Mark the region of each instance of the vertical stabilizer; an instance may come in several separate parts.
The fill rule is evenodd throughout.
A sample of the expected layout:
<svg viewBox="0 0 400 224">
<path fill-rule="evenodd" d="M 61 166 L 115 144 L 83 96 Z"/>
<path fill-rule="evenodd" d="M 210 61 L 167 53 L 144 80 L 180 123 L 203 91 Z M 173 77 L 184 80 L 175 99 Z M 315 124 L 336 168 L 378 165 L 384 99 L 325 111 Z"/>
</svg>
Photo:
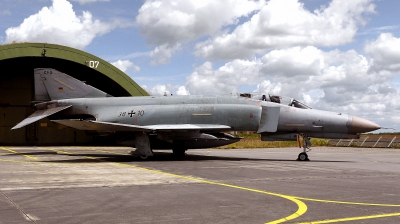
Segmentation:
<svg viewBox="0 0 400 224">
<path fill-rule="evenodd" d="M 35 89 L 35 100 L 38 101 L 49 101 L 51 100 L 46 88 L 43 82 L 43 79 L 45 79 L 40 76 L 40 73 L 36 73 L 36 69 L 34 75 Z"/>
<path fill-rule="evenodd" d="M 65 74 L 58 71 L 54 69 L 48 68 L 38 68 L 34 70 L 35 84 L 35 99 L 38 101 L 59 100 L 63 99 L 80 98 L 88 98 L 107 97 L 112 96 L 83 82 Z"/>
</svg>

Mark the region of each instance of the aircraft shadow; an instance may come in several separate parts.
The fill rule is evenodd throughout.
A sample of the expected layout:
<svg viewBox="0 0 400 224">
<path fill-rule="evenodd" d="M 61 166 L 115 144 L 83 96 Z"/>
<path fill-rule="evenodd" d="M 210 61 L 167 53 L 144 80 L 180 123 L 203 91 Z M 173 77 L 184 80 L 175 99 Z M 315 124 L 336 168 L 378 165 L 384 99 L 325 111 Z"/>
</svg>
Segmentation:
<svg viewBox="0 0 400 224">
<path fill-rule="evenodd" d="M 40 161 L 42 162 L 75 163 L 93 163 L 116 162 L 162 162 L 185 161 L 254 161 L 277 162 L 300 162 L 295 159 L 291 160 L 285 159 L 261 159 L 255 158 L 233 157 L 220 156 L 198 155 L 188 154 L 183 157 L 177 157 L 172 155 L 171 153 L 155 152 L 154 157 L 144 160 L 140 158 L 129 155 L 121 155 L 105 153 L 104 154 L 94 153 L 96 154 L 86 153 L 62 154 L 63 156 L 78 157 L 92 157 L 90 158 L 67 159 L 63 160 L 56 160 Z M 351 161 L 312 160 L 311 160 L 310 162 L 329 162 L 327 163 L 336 162 L 342 162 L 346 163 Z M 294 158 L 296 157 L 294 154 Z"/>
<path fill-rule="evenodd" d="M 21 152 L 19 154 L 13 153 L 1 155 L 4 156 L 11 156 L 26 155 L 30 156 L 41 155 L 54 155 L 58 154 L 57 152 L 45 151 L 40 151 L 36 152 L 31 152 L 27 153 Z"/>
</svg>

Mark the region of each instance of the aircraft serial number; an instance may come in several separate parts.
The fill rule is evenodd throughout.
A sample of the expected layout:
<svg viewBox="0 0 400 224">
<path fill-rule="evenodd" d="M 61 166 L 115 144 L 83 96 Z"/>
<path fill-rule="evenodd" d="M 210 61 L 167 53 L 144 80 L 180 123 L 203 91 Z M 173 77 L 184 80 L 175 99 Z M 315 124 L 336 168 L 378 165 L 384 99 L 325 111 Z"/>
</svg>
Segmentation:
<svg viewBox="0 0 400 224">
<path fill-rule="evenodd" d="M 132 110 L 129 112 L 120 112 L 118 116 L 119 117 L 123 117 L 127 116 L 132 117 L 135 115 L 140 116 L 142 116 L 146 113 L 142 110 L 137 110 L 139 111 Z"/>
</svg>

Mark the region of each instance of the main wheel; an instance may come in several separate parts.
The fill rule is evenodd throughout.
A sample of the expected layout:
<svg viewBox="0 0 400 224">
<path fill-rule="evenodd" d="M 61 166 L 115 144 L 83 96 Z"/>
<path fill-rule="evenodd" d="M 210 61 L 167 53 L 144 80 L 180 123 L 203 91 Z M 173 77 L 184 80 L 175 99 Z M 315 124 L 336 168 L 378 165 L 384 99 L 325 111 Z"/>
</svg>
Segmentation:
<svg viewBox="0 0 400 224">
<path fill-rule="evenodd" d="M 186 149 L 178 148 L 174 148 L 173 151 L 173 156 L 178 157 L 184 157 L 185 155 L 185 153 Z"/>
<path fill-rule="evenodd" d="M 142 156 L 142 155 L 138 157 L 142 160 L 146 160 L 150 157 L 146 156 Z"/>
<path fill-rule="evenodd" d="M 301 161 L 308 161 L 308 157 L 307 153 L 303 152 L 298 155 L 298 160 Z"/>
</svg>

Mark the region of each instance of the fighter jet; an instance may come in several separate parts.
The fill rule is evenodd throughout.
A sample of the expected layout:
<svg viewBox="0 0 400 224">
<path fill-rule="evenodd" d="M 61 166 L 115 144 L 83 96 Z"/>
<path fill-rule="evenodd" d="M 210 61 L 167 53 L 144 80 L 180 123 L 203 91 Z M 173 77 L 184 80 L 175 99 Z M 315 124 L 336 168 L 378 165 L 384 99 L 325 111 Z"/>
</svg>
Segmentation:
<svg viewBox="0 0 400 224">
<path fill-rule="evenodd" d="M 274 95 L 249 93 L 241 94 L 216 95 L 160 96 L 114 97 L 83 82 L 51 68 L 39 68 L 34 70 L 35 88 L 35 98 L 41 102 L 34 105 L 36 111 L 11 129 L 17 129 L 47 117 L 52 121 L 75 129 L 113 134 L 121 137 L 119 144 L 137 148 L 131 154 L 144 159 L 153 156 L 153 149 L 172 149 L 173 154 L 182 157 L 187 149 L 196 149 L 222 146 L 239 141 L 242 138 L 227 134 L 233 131 L 247 131 L 259 133 L 262 141 L 299 141 L 304 150 L 298 155 L 298 160 L 303 161 L 308 160 L 308 150 L 311 145 L 309 137 L 335 139 L 358 138 L 360 133 L 368 132 L 380 129 L 379 125 L 365 119 L 340 113 L 313 109 L 295 99 L 289 98 L 287 103 L 282 102 L 287 98 Z"/>
</svg>

